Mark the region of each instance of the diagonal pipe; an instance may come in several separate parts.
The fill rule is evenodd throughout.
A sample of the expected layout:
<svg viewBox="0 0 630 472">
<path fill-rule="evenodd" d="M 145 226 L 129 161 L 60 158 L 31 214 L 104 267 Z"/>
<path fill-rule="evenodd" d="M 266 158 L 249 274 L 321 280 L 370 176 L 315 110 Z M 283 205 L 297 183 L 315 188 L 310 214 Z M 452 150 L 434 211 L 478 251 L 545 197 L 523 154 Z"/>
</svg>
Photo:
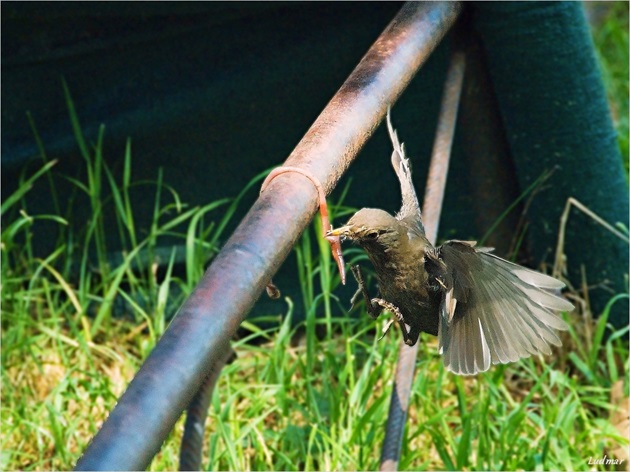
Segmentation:
<svg viewBox="0 0 630 472">
<path fill-rule="evenodd" d="M 275 178 L 254 204 L 213 262 L 191 295 L 182 306 L 178 313 L 76 465 L 76 470 L 145 470 L 213 365 L 219 363 L 229 345 L 229 341 L 291 249 L 317 210 L 317 192 L 309 180 L 300 174 L 286 173 Z M 319 179 L 328 194 L 382 119 L 388 106 L 396 100 L 456 19 L 461 9 L 461 2 L 407 2 L 370 49 L 291 154 L 285 164 L 306 169 Z"/>
<path fill-rule="evenodd" d="M 465 70 L 465 57 L 462 51 L 456 50 L 453 55 L 447 72 L 435 140 L 432 152 L 422 210 L 426 235 L 430 242 L 435 245 L 448 171 L 449 164 Z M 419 343 L 409 346 L 402 342 L 400 349 L 386 428 L 385 438 L 382 449 L 380 471 L 397 471 L 413 379 Z"/>
</svg>

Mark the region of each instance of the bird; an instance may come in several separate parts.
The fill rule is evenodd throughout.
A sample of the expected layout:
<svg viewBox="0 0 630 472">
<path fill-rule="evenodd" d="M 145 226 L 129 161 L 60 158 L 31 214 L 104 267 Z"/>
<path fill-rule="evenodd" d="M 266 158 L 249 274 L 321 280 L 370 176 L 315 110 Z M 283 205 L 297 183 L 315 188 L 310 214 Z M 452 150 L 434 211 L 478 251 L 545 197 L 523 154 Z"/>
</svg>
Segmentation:
<svg viewBox="0 0 630 472">
<path fill-rule="evenodd" d="M 387 127 L 393 146 L 391 162 L 401 186 L 402 206 L 395 216 L 381 209 L 364 208 L 355 213 L 344 226 L 329 231 L 329 235 L 356 243 L 365 251 L 373 267 L 380 292 L 378 297 L 370 297 L 359 265 L 351 266 L 352 272 L 359 285 L 358 295 L 362 294 L 369 314 L 375 319 L 385 310 L 395 316 L 383 329 L 383 337 L 395 320 L 399 323 L 405 345 L 414 346 L 422 331 L 438 337 L 438 348 L 447 370 L 457 375 L 473 375 L 486 371 L 493 365 L 514 362 L 532 355 L 551 354 L 551 346 L 561 346 L 558 331 L 568 330 L 568 325 L 557 312 L 573 311 L 573 305 L 559 294 L 565 283 L 552 277 L 505 260 L 492 253 L 493 248 L 479 247 L 474 241 L 450 240 L 434 248 L 425 233 L 420 206 L 412 181 L 410 163 L 392 125 L 388 109 Z"/>
</svg>

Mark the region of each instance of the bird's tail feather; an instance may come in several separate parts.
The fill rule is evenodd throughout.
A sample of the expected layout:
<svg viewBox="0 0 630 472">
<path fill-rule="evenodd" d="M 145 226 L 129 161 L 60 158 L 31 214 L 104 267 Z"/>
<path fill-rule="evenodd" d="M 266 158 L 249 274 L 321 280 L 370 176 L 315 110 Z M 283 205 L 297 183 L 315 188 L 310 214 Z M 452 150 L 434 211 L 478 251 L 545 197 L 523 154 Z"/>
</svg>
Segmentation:
<svg viewBox="0 0 630 472">
<path fill-rule="evenodd" d="M 402 197 L 402 206 L 400 211 L 397 216 L 398 219 L 403 219 L 411 216 L 417 219 L 420 214 L 420 208 L 417 196 L 413 185 L 409 160 L 405 155 L 404 144 L 399 141 L 397 134 L 391 123 L 391 109 L 388 108 L 387 119 L 387 125 L 389 134 L 393 147 L 393 152 L 391 158 L 392 165 L 400 181 Z"/>
</svg>

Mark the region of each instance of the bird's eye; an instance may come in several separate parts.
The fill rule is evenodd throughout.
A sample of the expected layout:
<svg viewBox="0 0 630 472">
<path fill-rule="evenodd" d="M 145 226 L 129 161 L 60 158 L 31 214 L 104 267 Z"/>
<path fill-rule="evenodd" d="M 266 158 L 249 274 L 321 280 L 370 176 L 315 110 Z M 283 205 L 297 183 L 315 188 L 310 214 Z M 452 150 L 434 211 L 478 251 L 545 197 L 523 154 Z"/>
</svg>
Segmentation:
<svg viewBox="0 0 630 472">
<path fill-rule="evenodd" d="M 366 234 L 366 239 L 373 240 L 377 239 L 377 238 L 379 235 L 380 234 L 376 231 L 373 231 Z"/>
</svg>

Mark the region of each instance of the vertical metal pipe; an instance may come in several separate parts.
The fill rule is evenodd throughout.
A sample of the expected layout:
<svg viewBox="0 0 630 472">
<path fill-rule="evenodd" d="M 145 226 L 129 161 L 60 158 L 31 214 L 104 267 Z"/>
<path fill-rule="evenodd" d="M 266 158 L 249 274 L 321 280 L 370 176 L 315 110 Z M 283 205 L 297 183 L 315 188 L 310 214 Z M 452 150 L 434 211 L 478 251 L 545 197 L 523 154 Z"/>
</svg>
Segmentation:
<svg viewBox="0 0 630 472">
<path fill-rule="evenodd" d="M 234 333 L 310 221 L 317 207 L 317 193 L 309 180 L 300 174 L 286 173 L 275 178 L 255 203 L 215 259 L 124 393 L 118 403 L 77 464 L 77 470 L 140 470 L 146 468 L 201 384 L 211 366 L 220 360 Z M 305 168 L 320 181 L 328 194 L 384 116 L 388 105 L 395 101 L 456 19 L 461 7 L 460 2 L 407 2 L 376 41 L 291 154 L 285 164 Z"/>
<path fill-rule="evenodd" d="M 427 237 L 431 243 L 435 245 L 446 182 L 449 163 L 465 69 L 465 58 L 463 52 L 454 51 L 447 74 L 429 170 L 423 205 L 423 221 Z M 403 433 L 407 415 L 419 343 L 409 346 L 401 342 L 389 412 L 381 458 L 380 471 L 397 471 L 401 449 Z"/>
<path fill-rule="evenodd" d="M 423 204 L 423 221 L 427 238 L 432 244 L 436 243 L 440 217 L 448 173 L 449 164 L 463 82 L 465 70 L 465 57 L 462 51 L 454 51 L 445 82 L 444 94 L 441 107 L 427 180 Z"/>
</svg>

